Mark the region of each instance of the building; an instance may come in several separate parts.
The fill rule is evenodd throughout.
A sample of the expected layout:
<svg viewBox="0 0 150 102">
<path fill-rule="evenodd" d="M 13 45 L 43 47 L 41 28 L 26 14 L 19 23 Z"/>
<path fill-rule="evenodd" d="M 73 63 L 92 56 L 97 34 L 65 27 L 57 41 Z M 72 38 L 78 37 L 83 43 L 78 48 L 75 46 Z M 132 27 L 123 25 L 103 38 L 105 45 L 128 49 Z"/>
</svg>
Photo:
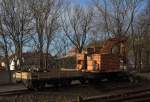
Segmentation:
<svg viewBox="0 0 150 102">
<path fill-rule="evenodd" d="M 77 52 L 77 49 L 75 48 L 71 48 L 65 56 L 62 57 L 69 57 L 76 56 Z"/>
<path fill-rule="evenodd" d="M 57 67 L 61 68 L 70 69 L 74 69 L 76 64 L 76 59 L 77 49 L 75 48 L 71 48 L 67 53 L 66 55 L 59 58 L 57 58 L 57 63 L 59 63 L 59 66 Z"/>
<path fill-rule="evenodd" d="M 39 68 L 40 64 L 40 53 L 34 52 L 23 52 L 22 55 L 22 64 L 21 68 L 24 69 L 35 68 Z M 9 57 L 10 70 L 15 70 L 15 62 L 18 67 L 20 65 L 20 61 L 18 60 L 17 59 L 16 54 L 13 54 L 10 56 Z M 48 68 L 52 66 L 53 64 L 53 59 L 52 61 L 53 57 L 49 54 L 48 55 L 48 61 L 47 59 L 48 65 L 47 64 Z M 43 57 L 43 63 L 45 66 L 46 59 L 46 55 L 44 52 Z M 1 66 L 4 67 L 6 67 L 5 61 L 3 59 L 1 62 Z"/>
</svg>

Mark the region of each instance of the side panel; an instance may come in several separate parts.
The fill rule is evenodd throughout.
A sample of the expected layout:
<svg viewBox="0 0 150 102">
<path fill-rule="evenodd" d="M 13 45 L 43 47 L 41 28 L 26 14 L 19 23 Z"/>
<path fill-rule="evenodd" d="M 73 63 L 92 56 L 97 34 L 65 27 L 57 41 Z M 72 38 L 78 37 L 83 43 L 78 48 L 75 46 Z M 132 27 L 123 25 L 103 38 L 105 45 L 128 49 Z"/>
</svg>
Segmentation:
<svg viewBox="0 0 150 102">
<path fill-rule="evenodd" d="M 70 79 L 82 77 L 82 73 L 76 70 L 52 70 L 49 72 L 15 72 L 13 76 L 13 79 L 17 81 L 28 80 L 51 80 L 56 79 L 54 80 L 61 79 Z"/>
<path fill-rule="evenodd" d="M 83 75 L 79 72 L 77 71 L 61 70 L 58 70 L 60 71 L 56 71 L 44 72 L 38 72 L 37 74 L 37 78 L 38 80 L 43 79 L 48 79 L 46 80 L 52 79 L 56 79 L 67 78 L 80 77 Z M 33 77 L 34 76 L 30 77 L 33 78 Z"/>
<path fill-rule="evenodd" d="M 100 61 L 101 65 L 102 72 L 109 72 L 120 71 L 120 60 L 119 56 L 112 54 L 102 54 L 101 57 L 101 63 Z"/>
<path fill-rule="evenodd" d="M 31 72 L 23 72 L 17 71 L 13 73 L 13 80 L 16 82 L 21 82 L 23 80 L 31 79 Z"/>
</svg>

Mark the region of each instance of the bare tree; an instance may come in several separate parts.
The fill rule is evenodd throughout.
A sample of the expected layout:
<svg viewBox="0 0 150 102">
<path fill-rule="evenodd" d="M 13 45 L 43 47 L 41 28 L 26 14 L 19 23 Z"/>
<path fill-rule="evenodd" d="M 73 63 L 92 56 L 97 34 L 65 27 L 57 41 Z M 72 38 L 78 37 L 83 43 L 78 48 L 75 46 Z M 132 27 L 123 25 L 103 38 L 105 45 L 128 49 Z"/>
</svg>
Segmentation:
<svg viewBox="0 0 150 102">
<path fill-rule="evenodd" d="M 56 36 L 52 43 L 52 50 L 54 53 L 55 51 L 54 56 L 59 57 L 66 56 L 68 51 L 68 49 L 72 47 L 70 42 L 67 37 L 63 34 L 58 33 L 57 35 L 56 33 Z"/>
<path fill-rule="evenodd" d="M 60 0 L 44 0 L 46 1 L 40 0 L 28 0 L 28 3 L 30 7 L 31 11 L 33 15 L 33 17 L 35 24 L 35 31 L 37 34 L 38 42 L 37 40 L 38 44 L 38 51 L 40 54 L 40 70 L 43 70 L 44 63 L 43 59 L 44 59 L 43 53 L 45 42 L 44 40 L 46 40 L 46 59 L 45 68 L 47 68 L 48 51 L 49 51 L 50 44 L 53 38 L 53 36 L 57 31 L 59 28 L 58 19 L 60 14 L 59 13 L 60 7 L 62 3 Z"/>
<path fill-rule="evenodd" d="M 6 33 L 7 33 L 14 44 L 16 56 L 18 58 L 15 61 L 15 67 L 16 65 L 16 61 L 19 60 L 20 62 L 20 66 L 22 62 L 22 53 L 23 45 L 27 42 L 29 38 L 30 32 L 32 29 L 31 24 L 31 20 L 29 11 L 27 5 L 26 0 L 2 0 L 1 4 L 1 8 L 3 24 L 4 27 L 3 27 Z"/>
<path fill-rule="evenodd" d="M 102 17 L 104 22 L 103 23 L 104 27 L 103 25 L 104 30 L 103 30 L 106 34 L 110 35 L 114 34 L 113 35 L 117 36 L 126 35 L 130 29 L 131 25 L 133 22 L 134 18 L 136 14 L 136 9 L 138 8 L 140 0 L 95 0 L 93 1 L 94 3 L 95 8 L 96 6 L 96 11 L 100 16 L 101 17 Z"/>
<path fill-rule="evenodd" d="M 92 27 L 93 18 L 94 14 L 90 8 L 85 8 L 78 5 L 74 6 L 72 6 L 68 8 L 67 9 L 65 13 L 67 14 L 62 17 L 62 28 L 65 34 L 71 42 L 77 49 L 79 53 L 81 53 L 85 45 L 86 40 L 88 36 L 88 35 L 92 29 L 93 25 Z"/>
<path fill-rule="evenodd" d="M 59 20 L 61 12 L 61 10 L 63 2 L 57 1 L 55 0 L 55 1 L 51 7 L 49 13 L 49 15 L 47 16 L 49 16 L 46 21 L 45 29 L 45 33 L 46 45 L 46 49 L 45 64 L 45 69 L 49 68 L 48 67 L 48 57 L 50 46 L 51 43 L 54 38 L 56 33 L 58 33 L 60 27 Z"/>
<path fill-rule="evenodd" d="M 6 69 L 9 70 L 9 65 L 8 52 L 8 35 L 4 32 L 3 28 L 2 19 L 0 19 L 0 30 L 1 34 L 0 35 L 2 39 L 1 43 L 0 41 L 1 45 L 0 43 L 1 47 L 1 48 L 4 52 L 5 57 L 6 61 L 5 59 L 6 66 Z"/>
<path fill-rule="evenodd" d="M 8 34 L 4 32 L 6 31 L 3 30 L 3 25 L 1 17 L 0 20 L 0 39 L 1 37 L 0 46 L 2 47 L 0 47 L 2 50 L 3 53 L 4 51 L 4 58 L 5 66 L 9 74 L 9 82 L 11 82 L 11 75 L 9 63 L 9 41 Z"/>
<path fill-rule="evenodd" d="M 137 19 L 135 23 L 131 25 L 132 30 L 131 35 L 132 43 L 132 47 L 131 47 L 133 51 L 134 57 L 134 61 L 135 69 L 138 69 L 136 70 L 141 71 L 142 68 L 147 68 L 143 70 L 149 70 L 150 65 L 149 67 L 150 60 L 149 62 L 150 53 L 150 49 L 149 44 L 150 38 L 149 40 L 150 34 L 149 36 L 150 30 L 149 31 L 150 25 L 150 20 L 149 22 L 150 18 L 149 5 L 150 4 L 149 2 L 147 6 L 144 10 L 143 8 L 143 11 L 139 13 Z"/>
</svg>

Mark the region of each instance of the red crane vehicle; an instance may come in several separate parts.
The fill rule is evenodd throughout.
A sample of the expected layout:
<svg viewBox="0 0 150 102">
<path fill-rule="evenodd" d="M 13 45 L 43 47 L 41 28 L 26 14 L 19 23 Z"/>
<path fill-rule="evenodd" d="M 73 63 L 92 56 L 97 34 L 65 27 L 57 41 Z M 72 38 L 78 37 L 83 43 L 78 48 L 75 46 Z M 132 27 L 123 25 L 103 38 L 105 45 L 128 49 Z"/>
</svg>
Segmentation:
<svg viewBox="0 0 150 102">
<path fill-rule="evenodd" d="M 76 68 L 74 69 L 57 69 L 51 68 L 51 70 L 47 71 L 40 72 L 36 71 L 32 72 L 30 71 L 16 71 L 13 76 L 13 80 L 14 79 L 18 81 L 21 81 L 27 88 L 31 89 L 44 87 L 46 83 L 47 84 L 50 84 L 56 86 L 62 86 L 71 84 L 71 82 L 77 80 L 81 82 L 81 83 L 98 81 L 99 80 L 105 77 L 106 78 L 112 78 L 116 79 L 116 77 L 114 76 L 121 75 L 123 76 L 124 70 L 126 67 L 127 57 L 126 59 L 127 53 L 127 47 L 126 40 L 125 38 L 121 38 L 117 37 L 115 38 L 110 38 L 104 42 L 103 46 L 101 48 L 95 47 L 87 48 L 86 51 L 81 52 L 83 53 L 78 53 L 76 56 L 76 63 L 77 61 Z"/>
</svg>

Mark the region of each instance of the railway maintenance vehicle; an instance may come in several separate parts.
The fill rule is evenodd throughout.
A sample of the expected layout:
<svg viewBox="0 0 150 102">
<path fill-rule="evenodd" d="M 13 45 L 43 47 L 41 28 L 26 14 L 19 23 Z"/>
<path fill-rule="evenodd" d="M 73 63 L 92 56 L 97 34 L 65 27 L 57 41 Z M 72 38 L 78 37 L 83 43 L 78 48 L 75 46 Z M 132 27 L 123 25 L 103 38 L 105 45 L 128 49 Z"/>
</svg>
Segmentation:
<svg viewBox="0 0 150 102">
<path fill-rule="evenodd" d="M 71 84 L 72 82 L 77 80 L 78 81 L 82 84 L 85 83 L 92 83 L 96 82 L 105 78 L 109 79 L 113 79 L 115 80 L 119 77 L 116 77 L 120 75 L 122 76 L 126 76 L 125 73 L 126 66 L 127 60 L 127 42 L 125 37 L 122 38 L 116 37 L 112 38 L 110 38 L 104 42 L 103 46 L 101 47 L 95 47 L 87 48 L 86 51 L 81 52 L 83 53 L 77 53 L 76 56 L 76 68 L 72 69 L 56 68 L 48 68 L 51 70 L 37 71 L 15 71 L 13 75 L 13 79 L 16 81 L 20 81 L 21 82 L 29 89 L 35 89 L 45 87 L 46 84 L 49 84 L 55 86 L 66 86 Z"/>
</svg>

